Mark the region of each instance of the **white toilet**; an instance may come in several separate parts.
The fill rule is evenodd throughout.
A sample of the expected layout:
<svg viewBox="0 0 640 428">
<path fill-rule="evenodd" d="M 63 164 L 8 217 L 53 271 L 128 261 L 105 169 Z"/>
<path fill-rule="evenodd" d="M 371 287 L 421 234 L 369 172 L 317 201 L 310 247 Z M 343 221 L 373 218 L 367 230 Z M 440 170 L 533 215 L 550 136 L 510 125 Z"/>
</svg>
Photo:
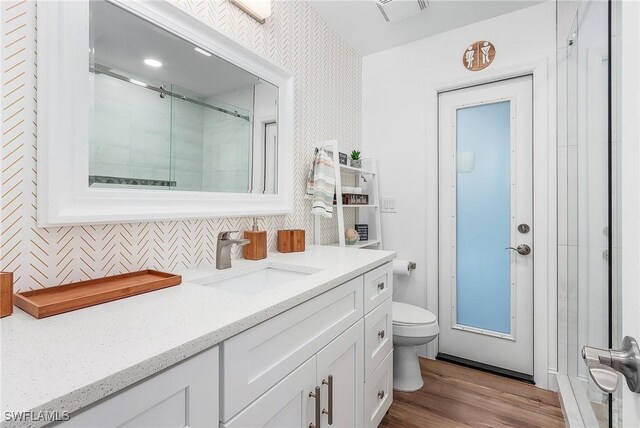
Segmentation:
<svg viewBox="0 0 640 428">
<path fill-rule="evenodd" d="M 394 346 L 393 369 L 393 389 L 401 391 L 417 391 L 424 385 L 419 364 L 416 346 L 427 344 L 436 338 L 439 332 L 439 328 L 436 316 L 427 310 L 413 305 L 397 302 L 393 302 L 393 342 Z"/>
</svg>

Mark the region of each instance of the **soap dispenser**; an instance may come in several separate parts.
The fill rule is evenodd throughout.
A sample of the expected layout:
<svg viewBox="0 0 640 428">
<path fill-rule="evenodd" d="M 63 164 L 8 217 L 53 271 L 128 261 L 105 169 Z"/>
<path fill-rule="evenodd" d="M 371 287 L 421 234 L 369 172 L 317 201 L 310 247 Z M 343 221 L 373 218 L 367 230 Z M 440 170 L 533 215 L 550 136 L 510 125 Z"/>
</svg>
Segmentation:
<svg viewBox="0 0 640 428">
<path fill-rule="evenodd" d="M 259 260 L 267 258 L 267 232 L 264 230 L 259 230 L 258 225 L 258 217 L 253 217 L 253 223 L 252 230 L 244 232 L 244 238 L 250 240 L 250 243 L 243 247 L 244 258 L 250 260 Z"/>
</svg>

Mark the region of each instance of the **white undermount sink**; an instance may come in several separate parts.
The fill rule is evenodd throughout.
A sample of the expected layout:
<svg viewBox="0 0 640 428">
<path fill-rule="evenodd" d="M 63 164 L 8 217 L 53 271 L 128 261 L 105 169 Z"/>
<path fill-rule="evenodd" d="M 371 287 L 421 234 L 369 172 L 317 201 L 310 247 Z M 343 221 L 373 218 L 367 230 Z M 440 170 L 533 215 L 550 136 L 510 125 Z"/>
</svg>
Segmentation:
<svg viewBox="0 0 640 428">
<path fill-rule="evenodd" d="M 305 272 L 272 267 L 267 267 L 254 271 L 237 275 L 230 278 L 200 282 L 202 285 L 233 293 L 245 295 L 255 295 L 270 290 L 274 289 L 296 280 L 309 275 L 314 272 Z"/>
</svg>

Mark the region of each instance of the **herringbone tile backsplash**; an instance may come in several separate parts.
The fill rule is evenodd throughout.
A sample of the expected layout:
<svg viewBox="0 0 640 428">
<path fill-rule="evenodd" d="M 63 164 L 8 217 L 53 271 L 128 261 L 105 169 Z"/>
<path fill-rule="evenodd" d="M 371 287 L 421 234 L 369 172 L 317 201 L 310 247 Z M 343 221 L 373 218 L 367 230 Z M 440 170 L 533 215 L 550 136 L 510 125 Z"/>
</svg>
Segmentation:
<svg viewBox="0 0 640 428">
<path fill-rule="evenodd" d="M 250 218 L 233 218 L 98 225 L 76 227 L 40 228 L 36 227 L 37 170 L 36 151 L 37 131 L 36 30 L 36 1 L 3 1 L 1 18 L 2 80 L 1 218 L 0 269 L 15 272 L 16 290 L 33 289 L 148 268 L 171 271 L 215 263 L 215 240 L 219 230 L 243 230 L 250 227 Z M 308 244 L 313 242 L 313 220 L 308 202 L 303 199 L 305 174 L 316 142 L 336 137 L 344 150 L 361 147 L 361 57 L 322 20 L 307 2 L 299 1 L 274 1 L 272 15 L 264 25 L 260 25 L 226 0 L 175 0 L 177 5 L 295 74 L 295 173 L 296 187 L 294 211 L 291 215 L 265 218 L 270 250 L 275 250 L 275 231 L 280 228 L 306 228 Z M 337 228 L 323 228 L 323 242 L 337 240 Z M 236 249 L 234 257 L 241 257 L 241 252 Z"/>
</svg>

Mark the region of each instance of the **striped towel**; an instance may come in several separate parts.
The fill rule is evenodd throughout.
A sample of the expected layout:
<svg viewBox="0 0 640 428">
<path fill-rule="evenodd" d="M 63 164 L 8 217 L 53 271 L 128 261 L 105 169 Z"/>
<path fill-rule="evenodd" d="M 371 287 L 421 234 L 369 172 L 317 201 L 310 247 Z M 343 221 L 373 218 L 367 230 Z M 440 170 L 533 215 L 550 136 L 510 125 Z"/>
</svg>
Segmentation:
<svg viewBox="0 0 640 428">
<path fill-rule="evenodd" d="M 333 201 L 335 190 L 335 169 L 333 161 L 329 155 L 321 148 L 316 155 L 310 169 L 307 179 L 305 198 L 312 200 L 312 207 L 311 212 L 316 215 L 320 215 L 326 218 L 332 218 L 333 210 Z"/>
</svg>

